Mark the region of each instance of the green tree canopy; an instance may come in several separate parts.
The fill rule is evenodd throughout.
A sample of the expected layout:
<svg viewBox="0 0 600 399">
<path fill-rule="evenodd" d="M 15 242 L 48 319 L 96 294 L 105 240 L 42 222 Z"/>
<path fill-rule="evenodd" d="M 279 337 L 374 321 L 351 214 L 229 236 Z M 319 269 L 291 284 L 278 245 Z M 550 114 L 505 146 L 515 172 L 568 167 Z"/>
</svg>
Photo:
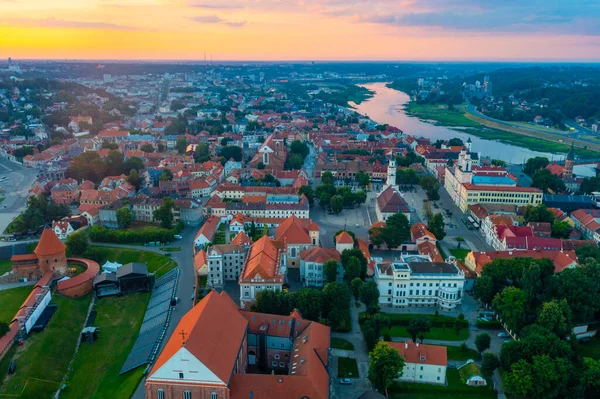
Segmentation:
<svg viewBox="0 0 600 399">
<path fill-rule="evenodd" d="M 132 211 L 129 207 L 125 206 L 116 211 L 116 216 L 119 227 L 124 228 L 128 227 L 133 221 L 134 216 Z"/>
<path fill-rule="evenodd" d="M 401 357 L 396 349 L 392 348 L 384 341 L 379 341 L 369 356 L 370 361 L 369 368 L 369 380 L 381 391 L 385 391 L 390 387 L 394 380 L 400 378 L 402 375 L 404 367 L 404 359 Z"/>
</svg>

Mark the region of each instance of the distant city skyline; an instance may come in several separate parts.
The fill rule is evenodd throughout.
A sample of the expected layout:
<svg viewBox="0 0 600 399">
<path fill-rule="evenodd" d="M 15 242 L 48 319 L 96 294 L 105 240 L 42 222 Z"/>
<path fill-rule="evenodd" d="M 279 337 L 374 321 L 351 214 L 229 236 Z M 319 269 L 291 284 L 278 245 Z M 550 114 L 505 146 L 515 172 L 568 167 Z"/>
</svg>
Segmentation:
<svg viewBox="0 0 600 399">
<path fill-rule="evenodd" d="M 398 61 L 588 61 L 600 61 L 600 3 L 590 0 L 571 1 L 559 0 L 550 3 L 540 0 L 521 2 L 514 0 L 377 0 L 373 1 L 311 0 L 287 1 L 281 0 L 55 0 L 0 0 L 0 57 L 18 59 L 204 60 L 204 54 L 216 61 L 348 61 L 359 60 Z"/>
</svg>

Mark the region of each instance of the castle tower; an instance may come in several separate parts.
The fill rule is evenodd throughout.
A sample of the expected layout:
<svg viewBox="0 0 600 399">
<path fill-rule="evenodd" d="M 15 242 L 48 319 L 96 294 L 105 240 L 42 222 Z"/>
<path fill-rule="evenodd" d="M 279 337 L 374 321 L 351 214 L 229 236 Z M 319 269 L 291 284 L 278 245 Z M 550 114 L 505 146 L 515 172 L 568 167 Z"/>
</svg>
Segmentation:
<svg viewBox="0 0 600 399">
<path fill-rule="evenodd" d="M 395 158 L 390 159 L 390 160 L 387 171 L 387 175 L 386 186 L 393 186 L 393 188 L 396 184 L 396 171 L 397 167 L 396 166 L 396 162 Z"/>
<path fill-rule="evenodd" d="M 309 226 L 309 235 L 311 240 L 311 244 L 314 246 L 320 246 L 319 242 L 319 231 L 320 229 L 317 223 L 316 223 L 312 221 L 311 222 Z"/>
<path fill-rule="evenodd" d="M 563 174 L 563 178 L 573 178 L 573 172 L 574 152 L 574 144 L 573 142 L 571 148 L 569 151 L 566 158 L 565 163 Z"/>
<path fill-rule="evenodd" d="M 469 154 L 472 150 L 472 142 L 470 137 L 469 137 L 466 142 L 466 149 Z"/>
<path fill-rule="evenodd" d="M 34 251 L 35 254 L 38 258 L 38 265 L 43 276 L 48 270 L 61 275 L 66 274 L 67 269 L 66 246 L 56 235 L 52 229 L 44 229 L 39 242 Z"/>
</svg>

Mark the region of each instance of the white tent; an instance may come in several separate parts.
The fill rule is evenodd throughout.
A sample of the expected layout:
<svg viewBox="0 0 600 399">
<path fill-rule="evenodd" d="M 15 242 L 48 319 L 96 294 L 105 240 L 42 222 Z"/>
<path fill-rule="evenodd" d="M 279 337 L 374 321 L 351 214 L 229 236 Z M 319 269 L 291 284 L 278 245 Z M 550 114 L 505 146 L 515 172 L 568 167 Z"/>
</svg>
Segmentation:
<svg viewBox="0 0 600 399">
<path fill-rule="evenodd" d="M 102 267 L 103 272 L 111 272 L 116 273 L 118 269 L 123 265 L 121 263 L 115 262 L 107 261 Z"/>
</svg>

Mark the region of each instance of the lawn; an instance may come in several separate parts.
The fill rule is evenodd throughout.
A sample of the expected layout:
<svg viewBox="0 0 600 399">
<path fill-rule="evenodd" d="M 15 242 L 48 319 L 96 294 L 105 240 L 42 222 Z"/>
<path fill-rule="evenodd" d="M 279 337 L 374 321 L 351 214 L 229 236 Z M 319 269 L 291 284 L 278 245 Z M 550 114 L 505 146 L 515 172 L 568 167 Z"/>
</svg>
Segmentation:
<svg viewBox="0 0 600 399">
<path fill-rule="evenodd" d="M 475 349 L 468 348 L 464 352 L 460 346 L 447 346 L 447 354 L 448 360 L 459 361 L 465 361 L 470 359 L 477 360 L 481 357 Z"/>
<path fill-rule="evenodd" d="M 450 251 L 451 255 L 460 260 L 464 261 L 466 257 L 471 251 L 466 249 L 450 249 Z"/>
<path fill-rule="evenodd" d="M 23 398 L 49 398 L 58 389 L 75 349 L 77 340 L 85 321 L 87 312 L 91 299 L 91 295 L 75 299 L 68 298 L 53 294 L 52 302 L 56 304 L 58 309 L 44 331 L 32 334 L 26 341 L 24 346 L 18 348 L 13 357 L 17 365 L 17 373 L 6 378 L 4 383 L 0 388 L 0 396 L 7 395 Z M 93 375 L 88 377 L 88 382 L 94 379 Z"/>
<path fill-rule="evenodd" d="M 143 263 L 147 264 L 149 273 L 156 272 L 156 277 L 158 278 L 176 266 L 176 262 L 169 257 L 156 253 L 148 251 L 128 249 L 115 247 L 95 246 L 89 246 L 95 254 L 97 251 L 100 259 L 93 259 L 99 261 L 100 265 L 104 264 L 107 260 L 124 264 L 132 262 Z"/>
<path fill-rule="evenodd" d="M 332 339 L 331 337 L 331 348 L 345 350 L 353 351 L 355 349 L 354 348 L 353 344 L 346 340 L 341 338 L 337 338 L 333 337 Z"/>
<path fill-rule="evenodd" d="M 61 393 L 61 398 L 105 398 L 126 399 L 130 398 L 137 387 L 143 376 L 144 366 L 123 375 L 119 375 L 120 370 L 128 355 L 137 337 L 150 297 L 150 293 L 137 293 L 120 297 L 108 297 L 97 300 L 95 307 L 97 314 L 94 326 L 100 328 L 98 340 L 94 344 L 82 343 L 68 380 L 68 388 Z"/>
<path fill-rule="evenodd" d="M 427 399 L 450 398 L 462 398 L 481 399 L 496 398 L 497 394 L 490 386 L 484 387 L 470 387 L 462 383 L 458 371 L 454 369 L 448 369 L 446 374 L 447 382 L 447 386 L 441 386 L 429 384 L 410 383 L 400 382 L 395 383 L 389 390 L 389 399 Z"/>
<path fill-rule="evenodd" d="M 12 263 L 10 259 L 1 259 L 0 262 L 0 276 L 12 270 Z"/>
<path fill-rule="evenodd" d="M 421 119 L 434 121 L 436 125 L 456 127 L 476 127 L 480 126 L 478 123 L 469 119 L 464 116 L 464 112 L 458 109 L 453 110 L 449 110 L 446 105 L 436 104 L 420 104 L 415 101 L 412 101 L 407 104 L 406 109 L 408 114 L 416 116 Z"/>
<path fill-rule="evenodd" d="M 359 378 L 358 368 L 357 364 L 356 359 L 347 357 L 338 357 L 338 378 Z"/>
<path fill-rule="evenodd" d="M 10 323 L 24 301 L 31 292 L 34 286 L 24 286 L 0 291 L 0 321 L 3 321 L 10 325 Z"/>
<path fill-rule="evenodd" d="M 461 329 L 458 334 L 456 332 L 454 328 L 446 327 L 447 328 L 439 327 L 431 327 L 430 332 L 424 334 L 426 343 L 427 339 L 437 340 L 460 341 L 466 340 L 469 336 L 469 332 L 468 328 Z M 381 329 L 381 335 L 384 336 L 388 334 L 393 337 L 398 337 L 411 338 L 410 334 L 407 332 L 407 328 L 402 326 L 392 326 L 391 329 L 385 328 Z"/>
<path fill-rule="evenodd" d="M 579 348 L 579 356 L 589 357 L 595 359 L 600 359 L 600 335 L 596 335 L 596 336 L 592 338 L 589 342 L 585 343 L 580 343 Z"/>
<path fill-rule="evenodd" d="M 222 231 L 217 231 L 215 234 L 215 235 L 212 242 L 213 245 L 221 245 L 226 243 L 226 239 L 225 235 L 226 233 Z"/>
<path fill-rule="evenodd" d="M 17 230 L 18 225 L 20 224 L 22 219 L 22 215 L 20 214 L 8 225 L 4 232 L 4 234 L 11 234 L 16 232 Z"/>
</svg>

